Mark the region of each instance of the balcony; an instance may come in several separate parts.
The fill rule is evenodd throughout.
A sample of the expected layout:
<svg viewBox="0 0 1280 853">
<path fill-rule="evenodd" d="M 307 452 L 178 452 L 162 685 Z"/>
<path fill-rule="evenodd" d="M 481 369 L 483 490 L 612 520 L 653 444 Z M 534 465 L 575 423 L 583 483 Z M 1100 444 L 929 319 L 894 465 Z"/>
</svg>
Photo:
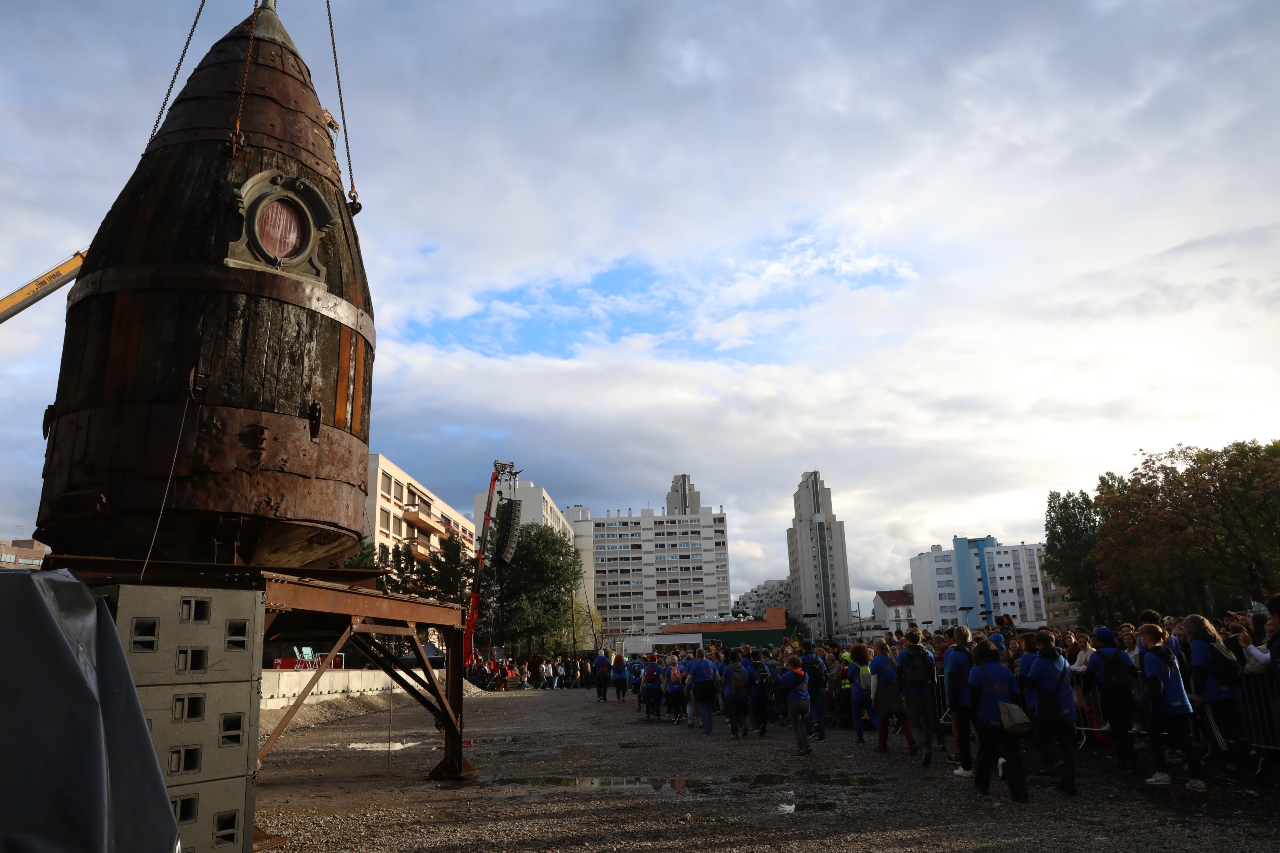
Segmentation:
<svg viewBox="0 0 1280 853">
<path fill-rule="evenodd" d="M 446 535 L 449 528 L 438 515 L 432 513 L 429 505 L 411 504 L 405 506 L 403 510 L 403 520 L 412 526 L 429 534 L 441 536 Z"/>
<path fill-rule="evenodd" d="M 402 540 L 402 549 L 407 549 L 409 554 L 417 560 L 425 561 L 429 559 L 433 550 L 427 538 L 410 537 Z"/>
</svg>

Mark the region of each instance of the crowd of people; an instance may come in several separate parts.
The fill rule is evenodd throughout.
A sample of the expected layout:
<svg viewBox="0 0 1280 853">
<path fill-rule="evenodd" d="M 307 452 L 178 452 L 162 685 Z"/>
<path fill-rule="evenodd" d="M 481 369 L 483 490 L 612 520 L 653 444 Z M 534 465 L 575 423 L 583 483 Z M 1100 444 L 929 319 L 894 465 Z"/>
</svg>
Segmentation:
<svg viewBox="0 0 1280 853">
<path fill-rule="evenodd" d="M 1245 780 L 1261 779 L 1267 771 L 1267 750 L 1280 747 L 1280 595 L 1269 600 L 1267 614 L 1166 617 L 1148 609 L 1136 625 L 1100 626 L 1091 631 L 1022 630 L 1010 621 L 975 632 L 958 625 L 936 633 L 914 627 L 863 644 L 797 643 L 778 648 L 697 649 L 674 654 L 622 655 L 601 651 L 574 683 L 595 683 L 597 703 L 633 704 L 645 721 L 682 724 L 711 736 L 721 714 L 732 738 L 765 737 L 771 728 L 789 726 L 800 759 L 828 740 L 830 728 L 850 730 L 857 745 L 872 739 L 874 751 L 885 752 L 901 737 L 907 755 L 929 767 L 937 749 L 954 765 L 953 773 L 988 794 L 993 773 L 1006 782 L 1015 802 L 1028 799 L 1024 750 L 1037 757 L 1036 774 L 1054 778 L 1061 793 L 1075 795 L 1075 754 L 1086 741 L 1113 748 L 1117 769 L 1158 787 L 1172 784 L 1171 767 L 1181 768 L 1189 791 L 1205 793 L 1212 773 Z M 1257 686 L 1246 721 L 1244 683 L 1250 674 Z M 1266 743 L 1255 744 L 1249 728 L 1261 725 Z"/>
</svg>

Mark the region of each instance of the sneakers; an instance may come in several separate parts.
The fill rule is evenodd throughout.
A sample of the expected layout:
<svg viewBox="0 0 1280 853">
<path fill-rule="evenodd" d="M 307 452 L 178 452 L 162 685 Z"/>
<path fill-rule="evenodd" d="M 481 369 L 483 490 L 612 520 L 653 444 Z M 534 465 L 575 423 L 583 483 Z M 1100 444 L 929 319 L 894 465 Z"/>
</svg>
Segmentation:
<svg viewBox="0 0 1280 853">
<path fill-rule="evenodd" d="M 958 767 L 952 771 L 954 776 L 965 778 L 971 778 L 974 774 L 972 769 L 967 770 L 962 767 Z"/>
<path fill-rule="evenodd" d="M 948 755 L 947 759 L 949 763 L 958 765 L 962 763 L 960 757 L 957 755 Z"/>
<path fill-rule="evenodd" d="M 921 766 L 925 768 L 929 767 L 931 765 L 932 753 L 930 752 L 925 752 L 922 761 Z"/>
<path fill-rule="evenodd" d="M 1006 761 L 1004 758 L 998 758 L 997 769 L 998 778 L 1002 779 L 1004 778 Z"/>
<path fill-rule="evenodd" d="M 802 750 L 798 749 L 792 755 L 796 757 L 801 757 L 808 756 L 812 752 L 812 748 L 806 748 Z"/>
<path fill-rule="evenodd" d="M 866 742 L 864 738 L 859 738 L 855 740 L 856 745 L 857 744 L 865 744 Z"/>
<path fill-rule="evenodd" d="M 1157 772 L 1145 780 L 1147 785 L 1156 786 L 1167 786 L 1171 785 L 1171 778 L 1168 773 Z"/>
<path fill-rule="evenodd" d="M 1207 793 L 1208 789 L 1206 783 L 1201 780 L 1196 780 L 1194 779 L 1187 782 L 1185 787 L 1189 791 L 1197 793 Z"/>
</svg>

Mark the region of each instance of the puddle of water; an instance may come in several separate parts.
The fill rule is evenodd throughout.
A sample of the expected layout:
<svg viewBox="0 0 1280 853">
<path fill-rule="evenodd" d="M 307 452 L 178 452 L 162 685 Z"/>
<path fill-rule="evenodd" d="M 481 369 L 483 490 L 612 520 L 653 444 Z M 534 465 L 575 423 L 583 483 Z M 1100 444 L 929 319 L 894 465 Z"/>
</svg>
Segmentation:
<svg viewBox="0 0 1280 853">
<path fill-rule="evenodd" d="M 351 743 L 347 746 L 350 749 L 375 752 L 384 752 L 388 751 L 388 743 Z M 419 746 L 422 742 L 392 742 L 390 745 L 390 751 L 396 751 Z"/>
<path fill-rule="evenodd" d="M 704 790 L 710 787 L 707 783 L 693 780 L 649 777 L 576 777 L 535 776 L 531 777 L 506 777 L 487 780 L 487 784 L 502 786 L 545 787 L 564 787 L 573 788 L 686 793 L 692 791 Z"/>
</svg>

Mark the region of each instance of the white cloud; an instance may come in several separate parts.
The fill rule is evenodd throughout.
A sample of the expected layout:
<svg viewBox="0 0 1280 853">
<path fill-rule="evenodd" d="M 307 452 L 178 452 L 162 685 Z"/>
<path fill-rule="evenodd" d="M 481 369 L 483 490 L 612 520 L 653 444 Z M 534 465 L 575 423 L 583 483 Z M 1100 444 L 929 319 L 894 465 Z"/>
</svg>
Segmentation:
<svg viewBox="0 0 1280 853">
<path fill-rule="evenodd" d="M 735 520 L 734 593 L 783 572 L 791 493 L 803 470 L 821 469 L 848 529 L 855 599 L 906 581 L 906 557 L 954 534 L 1037 540 L 1047 490 L 1089 487 L 1103 470 L 1128 468 L 1136 448 L 1277 437 L 1275 328 L 1280 296 L 1275 241 L 1280 221 L 1274 4 L 715 3 L 354 4 L 335 4 L 363 212 L 358 222 L 379 315 L 373 443 L 464 508 L 493 458 L 513 459 L 560 501 L 613 508 L 660 502 L 674 472 L 690 473 L 710 503 L 726 505 Z M 20 5 L 0 37 L 0 97 L 12 139 L 0 161 L 0 276 L 11 285 L 85 243 L 134 165 L 169 73 L 145 45 L 178 45 L 186 27 L 175 9 Z M 57 297 L 0 329 L 0 401 L 6 406 L 0 524 L 31 523 L 39 485 L 40 413 L 53 396 L 61 327 Z M 302 4 L 283 3 L 282 14 L 332 106 L 324 18 Z M 211 7 L 192 47 L 196 56 L 244 12 Z M 624 287 L 600 276 L 631 264 L 641 272 Z M 44 47 L 55 37 L 65 48 L 52 64 Z"/>
</svg>

